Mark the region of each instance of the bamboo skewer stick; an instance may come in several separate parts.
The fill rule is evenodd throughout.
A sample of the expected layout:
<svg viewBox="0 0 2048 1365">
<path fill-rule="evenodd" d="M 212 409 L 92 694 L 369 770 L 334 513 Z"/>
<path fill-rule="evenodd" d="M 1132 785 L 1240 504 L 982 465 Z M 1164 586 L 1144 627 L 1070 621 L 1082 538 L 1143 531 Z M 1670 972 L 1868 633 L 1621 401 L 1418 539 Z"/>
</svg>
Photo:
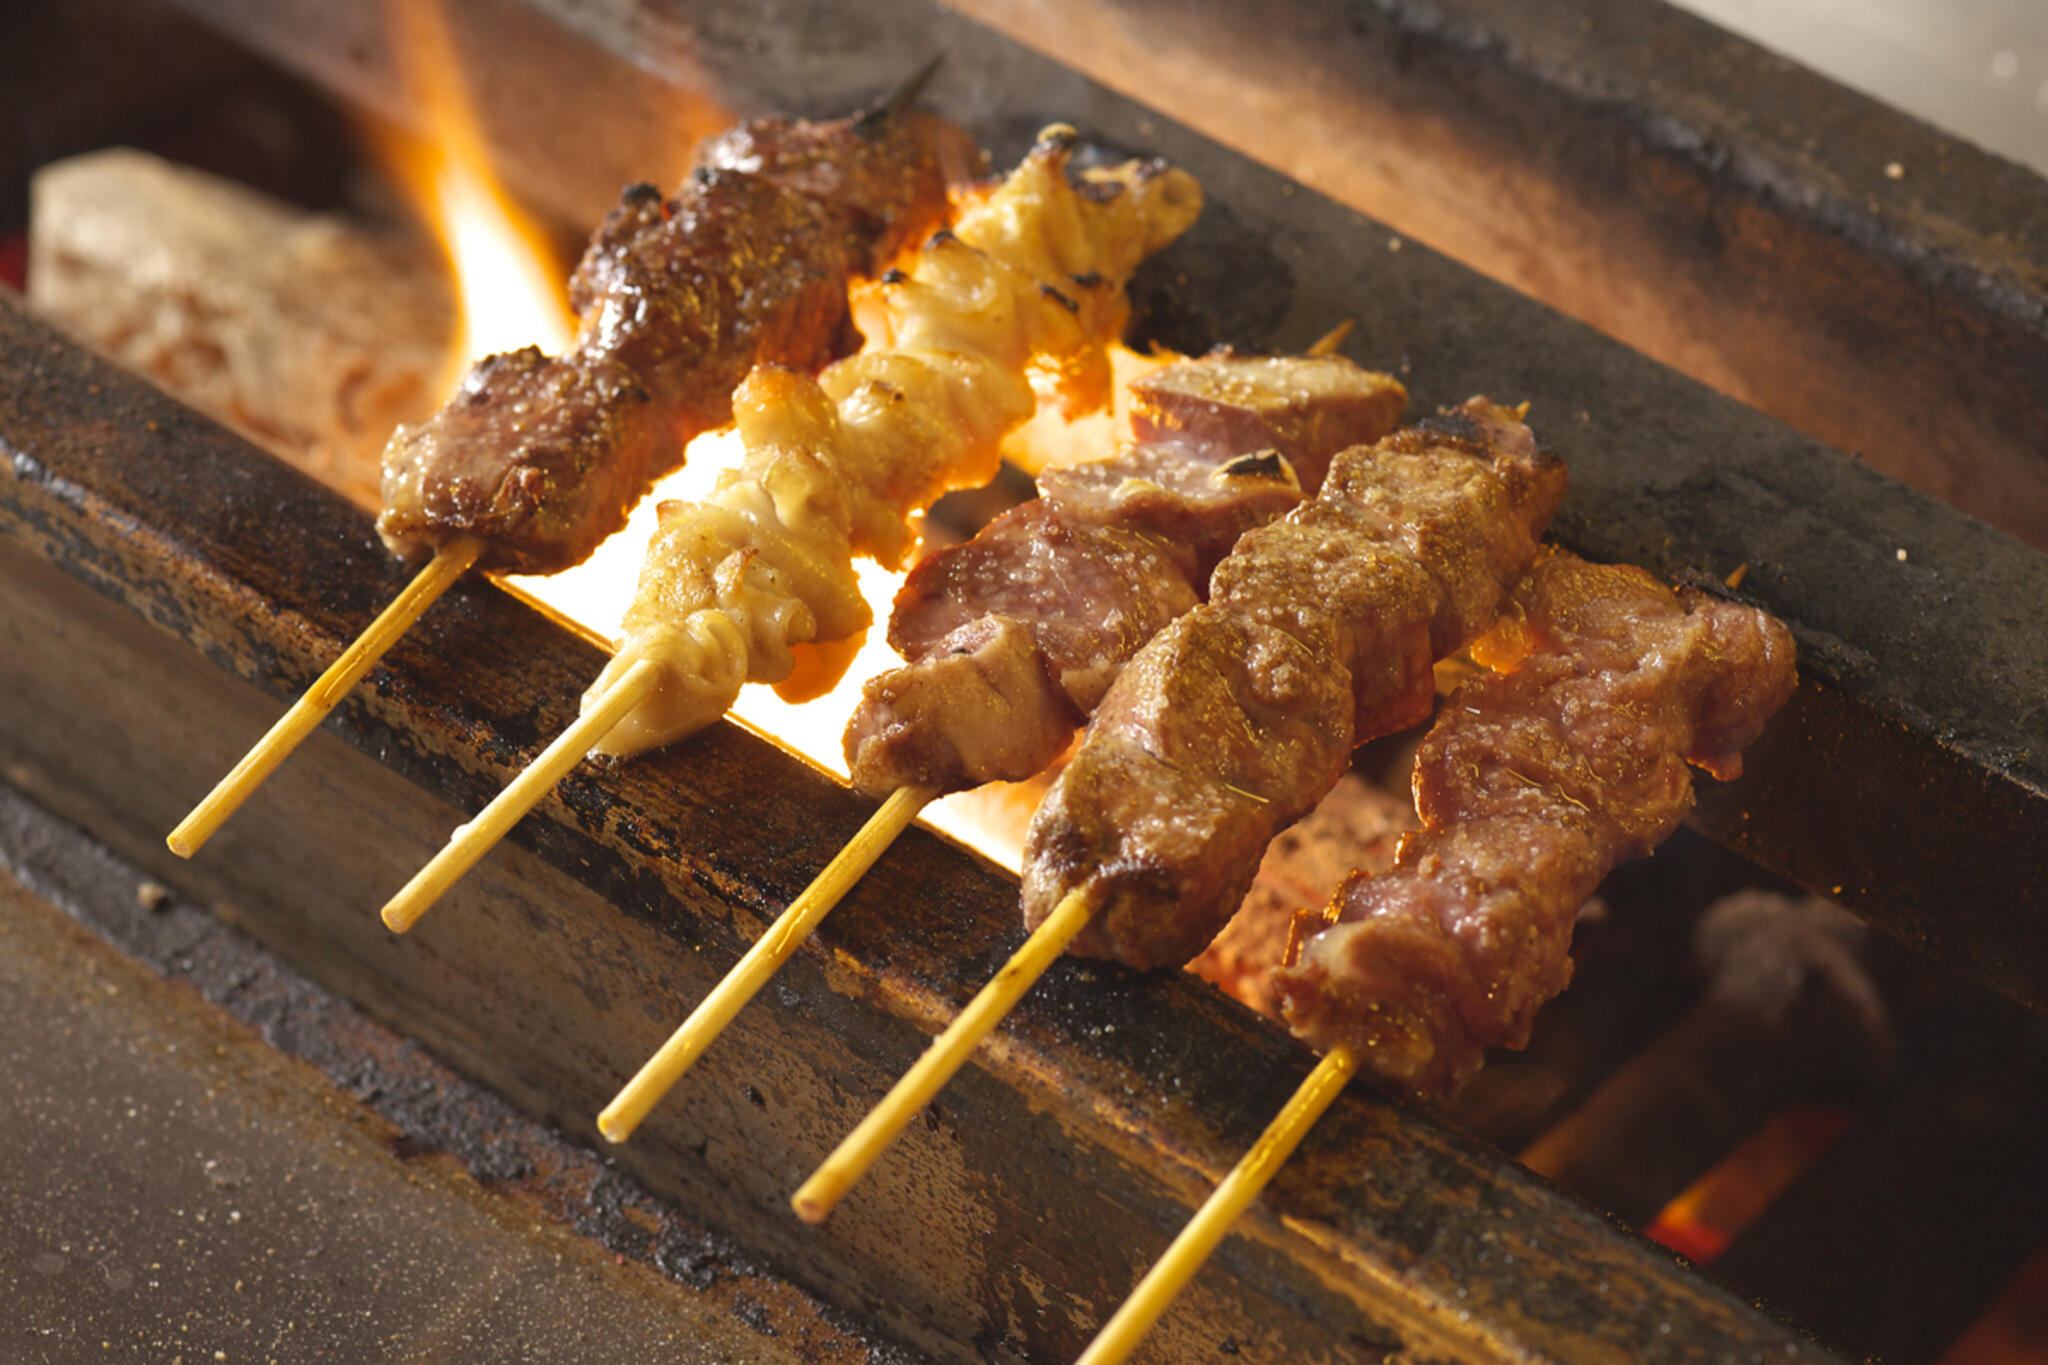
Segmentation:
<svg viewBox="0 0 2048 1365">
<path fill-rule="evenodd" d="M 317 727 L 341 700 L 435 601 L 475 563 L 486 547 L 481 540 L 465 537 L 445 543 L 425 566 L 167 837 L 168 848 L 180 857 L 191 858 L 298 745 Z"/>
<path fill-rule="evenodd" d="M 1343 342 L 1355 328 L 1355 319 L 1347 318 L 1339 323 L 1315 342 L 1307 349 L 1306 354 L 1312 356 L 1327 356 L 1336 352 Z"/>
<path fill-rule="evenodd" d="M 598 1116 L 598 1129 L 610 1142 L 622 1144 L 738 1013 L 813 932 L 815 928 L 937 793 L 928 788 L 912 787 L 895 790 L 810 885 L 804 890 Z"/>
<path fill-rule="evenodd" d="M 1240 1215 L 1272 1179 L 1359 1068 L 1356 1051 L 1340 1044 L 1325 1054 L 1263 1134 L 1214 1191 L 1079 1358 L 1076 1365 L 1120 1365 L 1216 1248 Z"/>
<path fill-rule="evenodd" d="M 933 1042 L 917 1062 L 805 1182 L 792 1199 L 793 1208 L 806 1222 L 820 1223 L 843 1196 L 965 1062 L 977 1046 L 1060 955 L 1095 913 L 1095 904 L 1083 888 L 1068 894 L 991 980 Z"/>
<path fill-rule="evenodd" d="M 909 1121 L 956 1072 L 977 1045 L 1060 954 L 1095 912 L 1092 903 L 1078 889 L 1062 901 L 999 973 L 932 1044 L 926 1053 L 798 1191 L 791 1202 L 800 1216 L 813 1223 L 821 1221 Z M 1352 331 L 1355 323 L 1347 318 L 1315 342 L 1308 350 L 1309 355 L 1333 354 Z"/>
<path fill-rule="evenodd" d="M 408 931 L 434 902 L 499 840 L 655 687 L 661 666 L 645 658 L 634 664 L 472 820 L 456 829 L 446 844 L 381 911 L 386 926 L 398 934 Z"/>
</svg>

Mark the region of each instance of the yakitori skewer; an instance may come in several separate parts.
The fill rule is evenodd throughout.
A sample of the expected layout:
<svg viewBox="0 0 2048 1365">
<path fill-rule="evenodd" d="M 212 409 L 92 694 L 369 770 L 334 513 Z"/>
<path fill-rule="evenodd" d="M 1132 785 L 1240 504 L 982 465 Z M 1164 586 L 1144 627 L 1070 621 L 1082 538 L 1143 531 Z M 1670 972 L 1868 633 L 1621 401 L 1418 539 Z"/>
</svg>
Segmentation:
<svg viewBox="0 0 2048 1365">
<path fill-rule="evenodd" d="M 1087 412 L 1110 396 L 1109 347 L 1129 317 L 1124 285 L 1141 260 L 1186 229 L 1200 207 L 1194 179 L 1155 160 L 1068 174 L 1078 135 L 1060 124 L 1046 131 L 1016 172 L 960 209 L 954 225 L 856 295 L 854 310 L 867 347 L 813 379 L 780 367 L 757 366 L 731 400 L 745 456 L 703 503 L 664 503 L 618 652 L 585 697 L 578 742 L 619 756 L 680 738 L 724 715 L 745 681 L 784 682 L 799 666 L 795 650 L 857 638 L 873 619 L 851 565 L 856 553 L 893 566 L 915 545 L 914 516 L 948 489 L 984 483 L 998 467 L 1000 440 L 1035 411 L 1031 371 L 1050 372 L 1061 408 Z M 383 909 L 386 924 L 401 932 L 553 783 L 536 775 L 508 788 Z M 547 754 L 552 769 L 573 766 L 571 749 L 559 741 Z M 830 660 L 818 651 L 809 660 L 816 672 L 830 671 Z"/>
<path fill-rule="evenodd" d="M 1169 365 L 1130 385 L 1134 442 L 1113 456 L 1049 472 L 1041 479 L 1043 496 L 995 520 L 972 540 L 921 561 L 898 596 L 889 635 L 910 664 L 870 681 L 847 732 L 848 760 L 859 790 L 886 797 L 878 811 L 599 1116 L 600 1131 L 621 1142 L 927 803 L 942 792 L 1031 776 L 1056 758 L 1119 669 L 1157 628 L 1200 600 L 1210 571 L 1243 531 L 1283 513 L 1315 489 L 1337 450 L 1384 436 L 1398 419 L 1406 396 L 1399 382 L 1331 355 L 1348 323 L 1300 357 L 1253 358 L 1221 353 Z"/>
<path fill-rule="evenodd" d="M 1120 673 L 1090 720 L 1084 741 L 1035 816 L 1026 850 L 1024 900 L 1033 931 L 1016 957 L 794 1196 L 800 1216 L 819 1221 L 1002 1016 L 999 1001 L 1014 1001 L 1068 945 L 1144 968 L 1179 963 L 1199 952 L 1238 905 L 1270 837 L 1311 808 L 1343 772 L 1354 744 L 1424 719 L 1433 703 L 1432 664 L 1488 627 L 1508 587 L 1525 570 L 1565 488 L 1563 464 L 1538 449 L 1519 413 L 1476 398 L 1437 421 L 1337 455 L 1315 500 L 1245 535 L 1212 574 L 1210 598 L 1162 629 Z"/>
<path fill-rule="evenodd" d="M 469 569 L 543 575 L 573 566 L 624 524 L 625 514 L 655 479 L 677 467 L 691 438 L 730 422 L 732 389 L 755 364 L 773 362 L 814 370 L 845 348 L 848 279 L 879 274 L 908 246 L 944 221 L 948 183 L 975 174 L 980 158 L 965 134 L 941 120 L 907 109 L 929 67 L 876 111 L 827 124 L 764 118 L 707 141 L 676 198 L 666 201 L 651 185 L 632 186 L 595 235 L 570 284 L 581 327 L 570 352 L 552 358 L 531 347 L 480 361 L 440 412 L 418 427 L 398 429 L 385 453 L 380 533 L 393 552 L 408 560 L 432 555 L 415 579 L 172 833 L 167 843 L 180 856 L 191 856 L 436 599 Z"/>
<path fill-rule="evenodd" d="M 1571 930 L 1580 908 L 1615 864 L 1648 853 L 1672 833 L 1694 801 L 1689 762 L 1726 781 L 1739 775 L 1743 750 L 1790 695 L 1796 680 L 1790 632 L 1763 612 L 1692 593 L 1677 596 L 1640 569 L 1594 565 L 1559 553 L 1542 560 L 1517 587 L 1502 621 L 1473 652 L 1497 674 L 1475 678 L 1453 694 L 1418 752 L 1413 782 L 1423 827 L 1405 838 L 1394 867 L 1378 877 L 1353 876 L 1326 910 L 1299 920 L 1292 962 L 1277 971 L 1282 1009 L 1296 1032 L 1324 1049 L 1324 1057 L 1265 1133 L 1211 1196 L 1081 1358 L 1083 1365 L 1111 1365 L 1124 1359 L 1361 1065 L 1400 1089 L 1444 1095 L 1471 1076 L 1486 1045 L 1523 1046 L 1536 1010 L 1569 982 Z"/>
</svg>

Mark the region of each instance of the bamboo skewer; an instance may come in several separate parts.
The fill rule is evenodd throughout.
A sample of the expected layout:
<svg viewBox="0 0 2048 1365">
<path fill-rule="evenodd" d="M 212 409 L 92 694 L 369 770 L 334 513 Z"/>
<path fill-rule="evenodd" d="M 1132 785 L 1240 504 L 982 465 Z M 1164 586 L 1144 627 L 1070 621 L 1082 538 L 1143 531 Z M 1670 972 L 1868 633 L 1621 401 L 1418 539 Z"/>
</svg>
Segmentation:
<svg viewBox="0 0 2048 1365">
<path fill-rule="evenodd" d="M 791 1203 L 800 1216 L 811 1223 L 821 1222 L 914 1115 L 940 1090 L 982 1040 L 1061 953 L 1094 913 L 1094 905 L 1079 889 L 1062 901 L 1005 966 L 933 1043 L 925 1054 L 797 1192 Z M 1334 353 L 1354 328 L 1354 320 L 1346 319 L 1316 341 L 1306 353 L 1319 356 Z"/>
<path fill-rule="evenodd" d="M 1357 1071 L 1360 1062 L 1354 1049 L 1340 1044 L 1325 1054 L 1263 1134 L 1214 1191 L 1079 1358 L 1076 1365 L 1117 1365 L 1124 1361 L 1218 1245 L 1240 1215 L 1262 1191 Z"/>
<path fill-rule="evenodd" d="M 445 543 L 425 566 L 167 837 L 168 848 L 180 857 L 191 858 L 297 746 L 316 729 L 338 703 L 436 600 L 474 564 L 486 548 L 482 540 L 465 537 Z"/>
<path fill-rule="evenodd" d="M 930 788 L 910 787 L 894 791 L 809 886 L 804 890 L 598 1116 L 597 1126 L 605 1138 L 614 1143 L 624 1142 L 716 1037 L 812 933 L 817 925 L 936 795 Z"/>
<path fill-rule="evenodd" d="M 991 980 L 933 1042 L 913 1066 L 798 1190 L 791 1201 L 794 1209 L 806 1222 L 820 1223 L 912 1119 L 962 1066 L 978 1045 L 1059 956 L 1095 913 L 1093 900 L 1082 887 L 1068 894 Z"/>
<path fill-rule="evenodd" d="M 643 658 L 621 675 L 578 720 L 569 726 L 472 820 L 456 829 L 447 843 L 382 910 L 382 919 L 393 932 L 406 933 L 449 886 L 459 879 L 656 686 L 660 665 Z"/>
</svg>

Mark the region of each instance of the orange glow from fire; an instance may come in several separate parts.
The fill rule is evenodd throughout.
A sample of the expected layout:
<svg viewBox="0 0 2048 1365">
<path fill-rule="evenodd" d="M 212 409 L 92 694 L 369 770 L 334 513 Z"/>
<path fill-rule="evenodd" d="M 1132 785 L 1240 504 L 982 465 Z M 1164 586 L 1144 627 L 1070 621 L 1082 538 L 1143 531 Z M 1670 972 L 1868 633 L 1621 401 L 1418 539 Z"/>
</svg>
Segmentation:
<svg viewBox="0 0 2048 1365">
<path fill-rule="evenodd" d="M 607 642 L 616 640 L 639 573 L 641 557 L 657 526 L 656 506 L 664 500 L 700 500 L 707 496 L 719 471 L 738 462 L 743 450 L 736 432 L 730 429 L 698 437 L 690 446 L 685 467 L 665 477 L 631 513 L 626 528 L 606 542 L 582 565 L 549 577 L 506 577 L 503 583 L 522 596 L 546 605 Z M 825 696 L 794 706 L 781 700 L 768 685 L 745 687 L 729 715 L 781 746 L 845 780 L 842 734 L 866 679 L 903 662 L 886 644 L 886 623 L 891 602 L 905 575 L 859 560 L 855 566 L 865 596 L 875 611 L 876 623 L 842 681 Z M 1024 827 L 1036 803 L 1037 785 L 999 785 L 950 797 L 926 807 L 923 821 L 1014 871 L 1019 865 Z"/>
<path fill-rule="evenodd" d="M 452 391 L 470 364 L 488 355 L 533 344 L 554 355 L 567 349 L 577 328 L 563 285 L 564 273 L 543 233 L 504 192 L 492 171 L 490 150 L 461 80 L 461 66 L 439 5 L 392 2 L 388 7 L 403 76 L 429 125 L 421 139 L 383 139 L 391 167 L 443 244 L 457 285 L 460 318 L 444 392 Z"/>
<path fill-rule="evenodd" d="M 1042 403 L 1036 415 L 1013 433 L 1003 442 L 1003 454 L 1010 462 L 1034 475 L 1045 469 L 1108 455 L 1129 431 L 1130 401 L 1129 384 L 1151 371 L 1184 357 L 1170 351 L 1156 350 L 1148 354 L 1136 352 L 1118 344 L 1108 350 L 1115 382 L 1112 407 L 1070 421 L 1062 418 L 1052 403 Z"/>
<path fill-rule="evenodd" d="M 1703 1265 L 1711 1263 L 1852 1126 L 1854 1116 L 1844 1109 L 1797 1102 L 1776 1115 L 1670 1202 L 1644 1230 L 1647 1236 Z"/>
</svg>

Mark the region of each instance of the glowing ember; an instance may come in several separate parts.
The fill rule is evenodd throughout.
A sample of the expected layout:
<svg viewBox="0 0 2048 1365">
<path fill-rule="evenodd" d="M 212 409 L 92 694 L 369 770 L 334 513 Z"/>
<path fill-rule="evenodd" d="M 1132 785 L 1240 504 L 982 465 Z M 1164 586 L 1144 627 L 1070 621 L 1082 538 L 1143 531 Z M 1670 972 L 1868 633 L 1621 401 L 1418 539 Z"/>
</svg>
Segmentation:
<svg viewBox="0 0 2048 1365">
<path fill-rule="evenodd" d="M 1713 1261 L 1850 1128 L 1854 1117 L 1846 1110 L 1816 1104 L 1796 1103 L 1781 1111 L 1668 1204 L 1644 1231 L 1647 1236 L 1703 1265 Z"/>
</svg>

